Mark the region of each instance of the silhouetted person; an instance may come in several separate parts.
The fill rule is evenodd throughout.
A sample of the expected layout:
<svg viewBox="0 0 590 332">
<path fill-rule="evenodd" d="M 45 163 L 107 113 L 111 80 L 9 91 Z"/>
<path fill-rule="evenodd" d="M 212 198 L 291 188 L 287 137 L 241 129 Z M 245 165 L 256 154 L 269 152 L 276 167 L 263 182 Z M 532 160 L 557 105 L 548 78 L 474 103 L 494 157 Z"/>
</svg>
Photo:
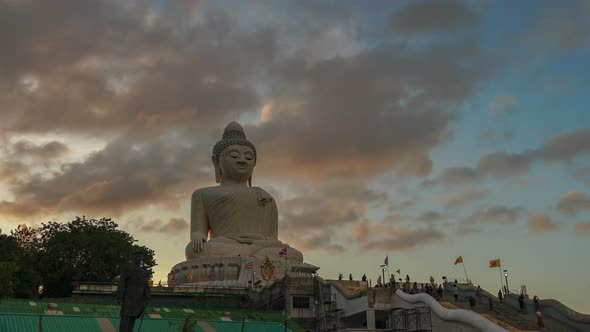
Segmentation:
<svg viewBox="0 0 590 332">
<path fill-rule="evenodd" d="M 493 302 L 491 298 L 492 297 L 488 297 L 489 309 L 491 311 L 493 311 Z"/>
<path fill-rule="evenodd" d="M 521 293 L 518 298 L 519 306 L 521 311 L 524 311 L 525 308 L 524 295 L 525 294 Z"/>
<path fill-rule="evenodd" d="M 351 273 L 349 275 L 349 280 L 352 281 L 353 279 L 353 277 Z"/>
<path fill-rule="evenodd" d="M 544 328 L 544 321 L 542 316 L 542 312 L 540 307 L 538 307 L 536 311 L 537 320 L 538 326 L 538 328 Z"/>
<path fill-rule="evenodd" d="M 458 302 L 458 294 L 457 285 L 455 285 L 457 284 L 453 285 L 453 293 L 454 301 L 457 302 Z"/>
<path fill-rule="evenodd" d="M 122 267 L 118 288 L 117 300 L 121 305 L 120 315 L 121 317 L 119 332 L 132 332 L 135 324 L 136 319 L 142 316 L 150 296 L 150 289 L 147 276 L 141 267 L 142 255 L 141 251 L 135 250 L 132 255 L 132 263 Z"/>
<path fill-rule="evenodd" d="M 503 303 L 503 297 L 502 292 L 500 289 L 498 292 L 498 296 L 500 303 Z"/>
<path fill-rule="evenodd" d="M 343 280 L 343 276 L 342 273 L 339 273 L 338 280 Z"/>
<path fill-rule="evenodd" d="M 440 300 L 444 299 L 443 298 L 443 290 L 442 285 L 439 285 L 438 290 L 437 288 L 437 293 Z"/>
<path fill-rule="evenodd" d="M 473 310 L 475 308 L 476 302 L 475 297 L 474 299 L 473 295 L 470 295 L 469 298 L 469 304 L 471 309 Z"/>
<path fill-rule="evenodd" d="M 363 274 L 362 279 L 360 279 L 364 282 L 368 281 L 367 280 L 366 274 Z"/>
<path fill-rule="evenodd" d="M 535 306 L 535 310 L 536 312 L 539 308 L 539 299 L 536 295 L 533 297 L 533 301 Z"/>
</svg>

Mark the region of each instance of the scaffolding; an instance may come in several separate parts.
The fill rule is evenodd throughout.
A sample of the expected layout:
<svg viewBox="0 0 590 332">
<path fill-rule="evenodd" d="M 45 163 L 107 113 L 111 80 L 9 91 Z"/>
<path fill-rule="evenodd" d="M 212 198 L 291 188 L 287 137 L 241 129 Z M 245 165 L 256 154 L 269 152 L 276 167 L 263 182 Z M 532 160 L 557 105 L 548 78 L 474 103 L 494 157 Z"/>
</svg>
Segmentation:
<svg viewBox="0 0 590 332">
<path fill-rule="evenodd" d="M 398 308 L 394 308 L 391 313 L 392 330 L 395 331 L 420 332 L 425 331 L 432 331 L 431 311 L 429 307 L 422 306 L 410 309 Z"/>
<path fill-rule="evenodd" d="M 340 311 L 337 307 L 336 302 L 336 295 L 331 292 L 331 286 L 327 285 L 323 285 L 318 281 L 316 279 L 314 290 L 316 302 L 316 310 L 317 324 L 316 324 L 318 331 L 325 332 L 335 332 L 339 330 Z"/>
</svg>

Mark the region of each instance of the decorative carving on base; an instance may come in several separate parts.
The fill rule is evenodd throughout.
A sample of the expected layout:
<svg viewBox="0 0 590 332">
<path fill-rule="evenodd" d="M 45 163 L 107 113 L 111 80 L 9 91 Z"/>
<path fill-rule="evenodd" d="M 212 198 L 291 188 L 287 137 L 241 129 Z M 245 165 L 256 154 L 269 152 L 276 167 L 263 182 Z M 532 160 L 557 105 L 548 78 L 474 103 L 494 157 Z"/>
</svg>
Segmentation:
<svg viewBox="0 0 590 332">
<path fill-rule="evenodd" d="M 275 271 L 276 269 L 274 265 L 267 256 L 263 262 L 261 266 L 261 272 L 263 280 L 268 281 L 275 280 L 276 276 Z"/>
<path fill-rule="evenodd" d="M 272 257 L 266 256 L 262 259 L 252 256 L 196 258 L 176 264 L 172 269 L 168 275 L 168 285 L 173 286 L 215 286 L 238 287 L 247 287 L 256 284 L 264 286 L 270 284 L 284 276 L 287 268 L 291 270 L 301 265 L 303 263 L 296 263 L 292 264 L 277 254 L 276 257 Z"/>
</svg>

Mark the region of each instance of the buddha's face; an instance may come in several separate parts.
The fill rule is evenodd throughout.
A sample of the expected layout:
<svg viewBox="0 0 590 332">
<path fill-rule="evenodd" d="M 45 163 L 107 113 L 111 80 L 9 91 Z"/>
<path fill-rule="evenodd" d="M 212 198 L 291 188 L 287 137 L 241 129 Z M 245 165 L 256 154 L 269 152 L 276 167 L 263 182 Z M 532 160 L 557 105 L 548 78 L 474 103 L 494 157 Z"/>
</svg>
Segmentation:
<svg viewBox="0 0 590 332">
<path fill-rule="evenodd" d="M 254 166 L 254 153 L 250 147 L 238 145 L 232 145 L 223 150 L 220 156 L 219 165 L 222 173 L 222 177 L 230 180 L 243 182 L 247 181 L 252 174 Z"/>
</svg>

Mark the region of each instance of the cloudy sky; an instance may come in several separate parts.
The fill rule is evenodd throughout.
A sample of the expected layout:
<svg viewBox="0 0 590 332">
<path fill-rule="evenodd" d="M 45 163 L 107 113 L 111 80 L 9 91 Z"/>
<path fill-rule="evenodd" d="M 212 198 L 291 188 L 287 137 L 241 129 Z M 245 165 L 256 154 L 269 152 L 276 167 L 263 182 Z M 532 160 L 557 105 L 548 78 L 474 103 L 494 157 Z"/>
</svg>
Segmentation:
<svg viewBox="0 0 590 332">
<path fill-rule="evenodd" d="M 184 248 L 188 240 L 189 196 L 194 189 L 215 184 L 210 152 L 228 121 L 239 120 L 260 154 L 253 182 L 275 195 L 279 208 L 279 238 L 302 251 L 307 262 L 320 266 L 324 278 L 351 273 L 358 278 L 364 273 L 375 282 L 387 253 L 391 267 L 416 279 L 465 278 L 463 268 L 452 264 L 462 254 L 470 278 L 492 292 L 500 288 L 499 270 L 487 268 L 489 260 L 500 258 L 514 290 L 525 284 L 530 294 L 558 299 L 577 310 L 590 313 L 588 277 L 590 241 L 590 76 L 590 9 L 590 1 L 346 1 L 215 1 L 195 0 L 153 1 L 0 0 L 0 228 L 6 233 L 21 223 L 36 225 L 49 220 L 67 222 L 76 216 L 109 217 L 157 253 L 156 279 L 164 279 L 171 266 L 184 259 Z"/>
</svg>

